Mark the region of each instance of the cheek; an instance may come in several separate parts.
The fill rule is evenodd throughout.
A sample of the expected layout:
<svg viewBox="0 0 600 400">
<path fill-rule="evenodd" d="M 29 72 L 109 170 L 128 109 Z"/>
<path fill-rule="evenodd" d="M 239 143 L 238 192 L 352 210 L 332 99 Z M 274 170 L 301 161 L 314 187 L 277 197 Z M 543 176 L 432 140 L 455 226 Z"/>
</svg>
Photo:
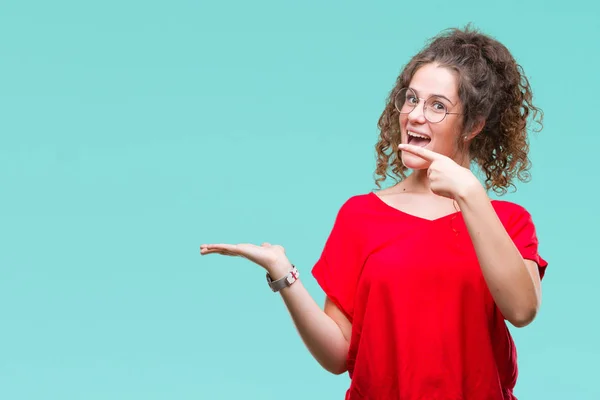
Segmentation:
<svg viewBox="0 0 600 400">
<path fill-rule="evenodd" d="M 408 115 L 404 114 L 400 115 L 399 116 L 399 124 L 402 132 L 406 131 L 405 130 L 405 128 L 408 122 Z"/>
<path fill-rule="evenodd" d="M 455 159 L 465 150 L 460 144 L 464 143 L 460 140 L 462 136 L 460 131 L 457 128 L 455 124 L 449 124 L 445 126 L 436 127 L 439 129 L 435 133 L 435 142 L 433 145 L 434 151 Z"/>
<path fill-rule="evenodd" d="M 408 117 L 405 115 L 400 115 L 399 118 L 399 126 L 400 130 L 401 140 L 403 143 L 405 140 L 406 132 L 406 128 L 408 120 Z"/>
<path fill-rule="evenodd" d="M 435 127 L 433 132 L 437 142 L 446 147 L 450 146 L 455 147 L 460 134 L 458 127 L 454 124 L 443 124 Z"/>
</svg>

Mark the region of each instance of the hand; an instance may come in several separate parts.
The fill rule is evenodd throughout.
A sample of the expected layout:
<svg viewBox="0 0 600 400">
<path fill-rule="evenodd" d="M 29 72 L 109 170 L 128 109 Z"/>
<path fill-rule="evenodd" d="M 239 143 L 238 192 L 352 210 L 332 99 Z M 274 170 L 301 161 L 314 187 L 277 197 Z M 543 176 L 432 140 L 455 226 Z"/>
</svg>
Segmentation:
<svg viewBox="0 0 600 400">
<path fill-rule="evenodd" d="M 272 245 L 268 243 L 264 243 L 260 246 L 249 244 L 202 244 L 200 247 L 200 255 L 217 254 L 232 256 L 237 256 L 245 258 L 259 265 L 268 271 L 273 279 L 277 279 L 287 273 L 292 266 L 285 254 L 285 249 L 279 245 Z"/>
<path fill-rule="evenodd" d="M 438 195 L 457 200 L 462 197 L 467 196 L 467 193 L 474 188 L 482 188 L 480 183 L 472 172 L 467 168 L 462 167 L 449 157 L 443 155 L 421 147 L 407 144 L 399 144 L 400 150 L 409 152 L 430 162 L 427 173 L 430 183 L 431 190 Z"/>
</svg>

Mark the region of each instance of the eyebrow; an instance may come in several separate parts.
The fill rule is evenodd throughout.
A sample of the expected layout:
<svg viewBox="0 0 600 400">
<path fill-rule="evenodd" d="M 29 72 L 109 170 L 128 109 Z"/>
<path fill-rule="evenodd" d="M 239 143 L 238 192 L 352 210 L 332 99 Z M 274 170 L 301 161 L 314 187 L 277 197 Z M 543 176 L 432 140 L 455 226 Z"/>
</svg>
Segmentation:
<svg viewBox="0 0 600 400">
<path fill-rule="evenodd" d="M 445 96 L 438 94 L 431 94 L 430 97 L 437 97 L 442 98 L 446 100 L 451 104 L 454 106 L 455 104 L 449 99 Z M 412 90 L 419 95 L 419 91 L 414 88 L 410 87 L 408 88 Z"/>
</svg>

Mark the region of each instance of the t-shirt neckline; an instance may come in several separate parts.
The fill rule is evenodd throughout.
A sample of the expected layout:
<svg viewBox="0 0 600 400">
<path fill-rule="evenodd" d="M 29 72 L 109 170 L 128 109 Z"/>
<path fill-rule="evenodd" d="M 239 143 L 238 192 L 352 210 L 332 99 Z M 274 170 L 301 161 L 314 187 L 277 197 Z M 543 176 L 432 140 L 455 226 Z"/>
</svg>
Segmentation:
<svg viewBox="0 0 600 400">
<path fill-rule="evenodd" d="M 440 221 L 453 217 L 462 217 L 462 211 L 457 211 L 432 219 L 431 219 L 413 214 L 407 212 L 392 206 L 386 202 L 381 198 L 374 192 L 369 192 L 370 196 L 375 198 L 376 202 L 377 202 L 385 208 L 393 212 L 395 212 L 401 215 L 430 223 L 434 223 Z M 495 201 L 491 199 L 492 203 Z"/>
</svg>

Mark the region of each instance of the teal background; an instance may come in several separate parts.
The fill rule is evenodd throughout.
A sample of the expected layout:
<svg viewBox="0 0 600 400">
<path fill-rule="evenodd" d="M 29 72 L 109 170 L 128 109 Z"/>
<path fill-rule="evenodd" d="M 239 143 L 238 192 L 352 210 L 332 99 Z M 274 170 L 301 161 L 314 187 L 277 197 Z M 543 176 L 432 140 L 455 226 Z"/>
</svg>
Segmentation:
<svg viewBox="0 0 600 400">
<path fill-rule="evenodd" d="M 520 399 L 600 399 L 597 362 L 600 353 L 597 307 L 599 217 L 596 178 L 600 132 L 597 116 L 600 24 L 598 6 L 590 1 L 523 2 L 512 0 L 486 5 L 479 1 L 384 2 L 326 1 L 143 2 L 130 0 L 94 2 L 2 1 L 0 12 L 0 399 L 16 399 L 342 399 L 349 382 L 347 376 L 333 376 L 321 369 L 305 349 L 279 296 L 268 291 L 263 270 L 245 260 L 214 256 L 200 258 L 198 248 L 202 242 L 282 243 L 302 274 L 305 285 L 321 305 L 324 297 L 309 271 L 319 255 L 339 206 L 351 195 L 372 191 L 377 118 L 403 64 L 431 37 L 443 29 L 471 22 L 507 45 L 527 71 L 539 106 L 546 112 L 544 131 L 532 137 L 533 181 L 504 197 L 528 207 L 538 227 L 541 254 L 551 262 L 544 283 L 544 304 L 536 321 L 526 329 L 513 329 L 520 356 L 520 375 L 516 392 Z"/>
</svg>

